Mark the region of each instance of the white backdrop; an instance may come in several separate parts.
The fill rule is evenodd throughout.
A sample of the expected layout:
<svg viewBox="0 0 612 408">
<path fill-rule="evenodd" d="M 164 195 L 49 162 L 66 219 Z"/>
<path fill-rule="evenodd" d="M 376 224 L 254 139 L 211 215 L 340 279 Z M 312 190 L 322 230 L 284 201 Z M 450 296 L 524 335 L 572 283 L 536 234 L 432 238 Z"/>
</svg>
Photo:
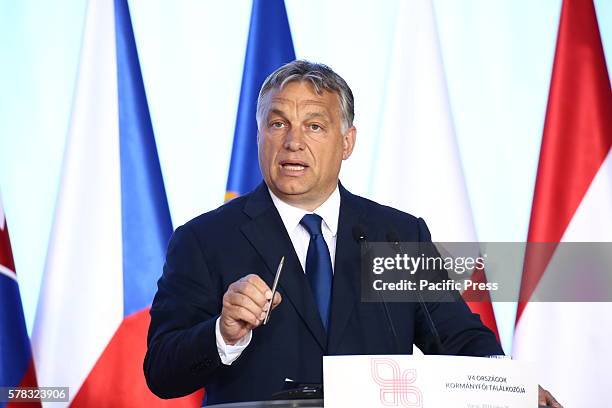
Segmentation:
<svg viewBox="0 0 612 408">
<path fill-rule="evenodd" d="M 478 236 L 482 241 L 524 241 L 526 237 L 561 1 L 557 0 L 434 0 L 452 112 Z M 218 1 L 214 0 L 130 0 L 130 5 L 145 83 L 174 226 L 223 203 L 252 2 L 245 0 Z M 86 0 L 22 1 L 0 0 L 0 185 L 9 226 L 28 327 L 32 327 L 51 224 L 78 63 Z M 356 95 L 357 149 L 342 171 L 342 181 L 351 191 L 371 197 L 371 171 L 377 164 L 373 159 L 385 104 L 385 90 L 398 7 L 400 0 L 373 1 L 367 0 L 286 0 L 296 56 L 327 63 L 345 77 Z M 612 1 L 598 0 L 596 6 L 608 62 L 612 60 Z M 503 347 L 509 352 L 514 322 L 514 304 L 495 304 Z"/>
</svg>

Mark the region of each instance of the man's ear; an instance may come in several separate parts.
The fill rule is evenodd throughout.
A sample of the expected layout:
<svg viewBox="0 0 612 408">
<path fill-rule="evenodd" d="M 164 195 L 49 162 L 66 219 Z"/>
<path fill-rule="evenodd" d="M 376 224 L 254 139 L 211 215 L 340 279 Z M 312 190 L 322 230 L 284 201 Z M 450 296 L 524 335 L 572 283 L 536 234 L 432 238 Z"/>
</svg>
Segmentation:
<svg viewBox="0 0 612 408">
<path fill-rule="evenodd" d="M 342 156 L 343 160 L 348 159 L 351 155 L 355 145 L 356 141 L 356 135 L 357 131 L 355 127 L 351 126 L 346 132 L 343 136 L 343 154 Z"/>
</svg>

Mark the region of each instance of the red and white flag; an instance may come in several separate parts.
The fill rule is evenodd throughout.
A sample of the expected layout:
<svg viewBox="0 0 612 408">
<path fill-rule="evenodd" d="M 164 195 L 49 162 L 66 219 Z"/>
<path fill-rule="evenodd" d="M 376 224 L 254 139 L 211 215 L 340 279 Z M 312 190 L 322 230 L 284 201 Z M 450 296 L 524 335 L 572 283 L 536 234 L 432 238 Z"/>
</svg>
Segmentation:
<svg viewBox="0 0 612 408">
<path fill-rule="evenodd" d="M 528 237 L 528 242 L 612 242 L 612 94 L 594 6 L 590 0 L 565 0 L 563 4 L 538 169 Z M 563 248 L 553 244 L 544 259 L 532 257 L 528 248 L 523 274 L 514 343 L 514 357 L 536 363 L 538 379 L 545 388 L 549 388 L 565 406 L 596 406 L 609 399 L 610 374 L 609 369 L 612 364 L 612 353 L 609 344 L 612 333 L 612 303 L 592 302 L 534 302 L 539 295 L 573 285 L 575 293 L 579 286 L 560 273 L 557 267 Z M 578 280 L 592 279 L 592 275 L 585 273 Z M 612 293 L 612 283 L 606 288 L 600 288 Z"/>
<path fill-rule="evenodd" d="M 452 119 L 432 0 L 400 1 L 389 75 L 387 81 L 386 101 L 379 139 L 376 165 L 373 174 L 371 189 L 372 198 L 399 209 L 423 217 L 427 223 L 434 240 L 438 242 L 476 242 L 477 238 Z M 495 318 L 489 296 L 485 291 L 486 298 L 481 302 L 470 302 L 469 306 L 498 337 Z M 475 277 L 485 281 L 484 270 Z"/>
</svg>

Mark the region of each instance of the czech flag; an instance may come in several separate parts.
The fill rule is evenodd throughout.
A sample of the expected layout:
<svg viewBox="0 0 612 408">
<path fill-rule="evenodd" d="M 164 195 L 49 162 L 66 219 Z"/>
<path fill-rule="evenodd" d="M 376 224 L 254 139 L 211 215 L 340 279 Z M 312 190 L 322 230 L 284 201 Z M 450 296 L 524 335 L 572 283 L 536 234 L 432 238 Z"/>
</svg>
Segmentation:
<svg viewBox="0 0 612 408">
<path fill-rule="evenodd" d="M 161 274 L 167 242 L 172 232 L 172 225 L 132 28 L 127 0 L 95 0 L 88 3 L 80 62 L 70 127 L 66 143 L 62 173 L 35 324 L 33 340 L 35 360 L 40 370 L 39 384 L 46 386 L 69 386 L 71 406 L 151 406 L 166 405 L 201 406 L 202 391 L 179 400 L 165 401 L 157 398 L 147 387 L 142 369 L 149 321 L 148 310 L 156 289 L 156 282 Z"/>
</svg>

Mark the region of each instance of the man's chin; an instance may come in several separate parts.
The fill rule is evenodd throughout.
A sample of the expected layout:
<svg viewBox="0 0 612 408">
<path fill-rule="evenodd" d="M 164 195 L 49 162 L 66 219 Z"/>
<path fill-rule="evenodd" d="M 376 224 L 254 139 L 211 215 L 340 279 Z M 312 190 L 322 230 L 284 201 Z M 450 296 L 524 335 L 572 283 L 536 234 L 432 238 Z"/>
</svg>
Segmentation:
<svg viewBox="0 0 612 408">
<path fill-rule="evenodd" d="M 298 188 L 290 188 L 288 189 L 284 188 L 278 190 L 278 194 L 284 196 L 299 196 L 304 195 L 309 191 L 308 189 Z"/>
<path fill-rule="evenodd" d="M 305 194 L 309 192 L 310 188 L 302 183 L 296 180 L 286 181 L 273 184 L 275 188 L 271 189 L 278 195 L 283 196 L 297 196 Z"/>
</svg>

